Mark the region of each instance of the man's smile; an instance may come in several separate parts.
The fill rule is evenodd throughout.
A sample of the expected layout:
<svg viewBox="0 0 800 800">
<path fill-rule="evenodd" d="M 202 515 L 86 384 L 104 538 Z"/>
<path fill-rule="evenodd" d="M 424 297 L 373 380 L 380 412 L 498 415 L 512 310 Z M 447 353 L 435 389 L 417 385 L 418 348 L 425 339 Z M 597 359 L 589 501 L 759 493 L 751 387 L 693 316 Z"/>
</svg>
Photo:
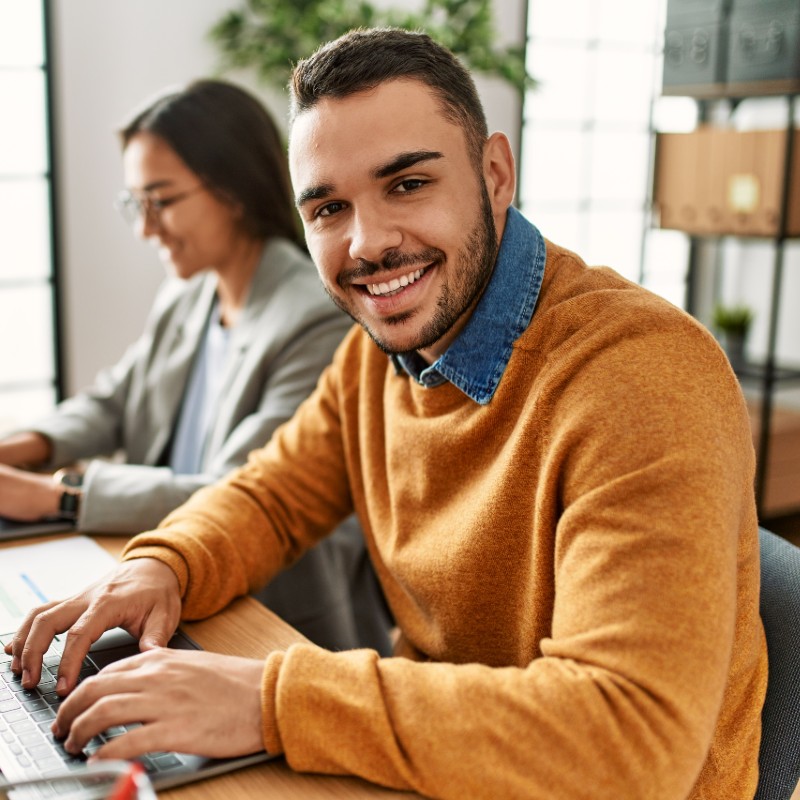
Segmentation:
<svg viewBox="0 0 800 800">
<path fill-rule="evenodd" d="M 393 294 L 405 287 L 412 284 L 424 274 L 427 268 L 422 268 L 401 276 L 398 278 L 394 278 L 387 282 L 367 284 L 366 288 L 369 293 L 374 296 L 384 296 Z"/>
</svg>

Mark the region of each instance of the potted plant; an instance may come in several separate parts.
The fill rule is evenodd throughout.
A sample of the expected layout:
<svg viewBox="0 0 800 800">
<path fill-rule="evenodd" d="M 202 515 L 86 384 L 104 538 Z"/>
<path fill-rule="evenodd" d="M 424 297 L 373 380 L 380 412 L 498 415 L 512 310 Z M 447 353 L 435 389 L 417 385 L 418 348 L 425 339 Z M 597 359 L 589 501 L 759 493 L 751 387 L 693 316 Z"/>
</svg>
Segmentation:
<svg viewBox="0 0 800 800">
<path fill-rule="evenodd" d="M 227 11 L 208 34 L 221 53 L 221 70 L 254 68 L 261 82 L 281 89 L 285 87 L 294 64 L 311 53 L 322 43 L 335 38 L 353 28 L 387 26 L 424 31 L 459 55 L 472 69 L 499 77 L 514 86 L 520 94 L 536 83 L 526 71 L 524 47 L 499 47 L 489 0 L 426 0 L 420 12 L 373 7 L 368 0 L 246 0 L 239 9 Z"/>
<path fill-rule="evenodd" d="M 712 316 L 713 325 L 718 333 L 721 343 L 729 359 L 733 365 L 742 364 L 745 360 L 745 344 L 754 316 L 753 310 L 747 306 L 740 304 L 729 306 L 718 304 L 714 308 Z"/>
</svg>

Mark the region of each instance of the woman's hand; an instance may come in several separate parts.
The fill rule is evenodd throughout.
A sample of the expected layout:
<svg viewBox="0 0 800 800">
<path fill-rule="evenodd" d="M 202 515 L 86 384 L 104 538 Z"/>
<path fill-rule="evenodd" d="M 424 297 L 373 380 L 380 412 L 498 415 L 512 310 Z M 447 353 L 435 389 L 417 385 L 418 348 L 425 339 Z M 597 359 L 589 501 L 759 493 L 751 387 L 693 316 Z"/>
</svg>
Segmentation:
<svg viewBox="0 0 800 800">
<path fill-rule="evenodd" d="M 69 599 L 40 606 L 29 613 L 5 651 L 13 656 L 11 666 L 13 672 L 22 674 L 22 685 L 30 689 L 39 682 L 43 656 L 56 634 L 68 632 L 59 670 L 56 691 L 63 696 L 75 687 L 82 663 L 91 646 L 106 630 L 120 626 L 139 640 L 140 651 L 165 646 L 176 629 L 180 620 L 181 600 L 177 577 L 169 567 L 156 559 L 144 558 L 124 562 L 107 576 Z"/>
<path fill-rule="evenodd" d="M 229 757 L 263 750 L 260 693 L 263 661 L 203 652 L 158 648 L 108 665 L 96 675 L 83 681 L 61 706 L 53 727 L 54 736 L 67 737 L 64 746 L 71 753 L 79 753 L 93 737 L 112 726 L 140 722 L 141 726 L 110 740 L 94 754 L 98 757 L 128 759 L 147 753 L 172 750 L 212 757 Z"/>
<path fill-rule="evenodd" d="M 0 515 L 16 520 L 31 521 L 58 514 L 60 498 L 64 488 L 55 483 L 50 475 L 24 471 L 4 464 L 0 464 Z"/>
<path fill-rule="evenodd" d="M 0 464 L 21 467 L 35 467 L 49 461 L 52 455 L 52 442 L 45 436 L 36 432 L 22 432 L 0 439 Z"/>
</svg>

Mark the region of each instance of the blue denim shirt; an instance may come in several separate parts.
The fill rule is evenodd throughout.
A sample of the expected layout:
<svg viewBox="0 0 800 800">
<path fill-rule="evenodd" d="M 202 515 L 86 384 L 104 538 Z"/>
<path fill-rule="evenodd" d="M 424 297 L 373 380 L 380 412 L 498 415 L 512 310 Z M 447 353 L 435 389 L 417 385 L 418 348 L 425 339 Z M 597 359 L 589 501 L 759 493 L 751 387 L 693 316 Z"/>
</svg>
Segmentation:
<svg viewBox="0 0 800 800">
<path fill-rule="evenodd" d="M 539 231 L 514 208 L 510 207 L 494 270 L 487 286 L 467 324 L 450 346 L 433 364 L 429 365 L 415 352 L 391 356 L 396 369 L 405 371 L 421 385 L 431 388 L 449 381 L 477 403 L 485 405 L 492 399 L 510 358 L 513 344 L 528 326 L 533 314 L 543 279 L 546 253 L 544 240 Z"/>
</svg>

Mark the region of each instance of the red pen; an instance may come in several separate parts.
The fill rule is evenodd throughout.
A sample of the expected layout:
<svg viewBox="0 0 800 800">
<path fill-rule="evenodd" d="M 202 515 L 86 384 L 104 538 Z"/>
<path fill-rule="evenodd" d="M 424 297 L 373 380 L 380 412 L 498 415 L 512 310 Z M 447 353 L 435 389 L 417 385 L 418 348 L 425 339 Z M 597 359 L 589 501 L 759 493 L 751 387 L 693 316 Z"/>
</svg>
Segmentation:
<svg viewBox="0 0 800 800">
<path fill-rule="evenodd" d="M 140 776 L 144 774 L 144 769 L 140 762 L 133 761 L 126 772 L 117 779 L 109 796 L 108 800 L 136 800 Z"/>
</svg>

